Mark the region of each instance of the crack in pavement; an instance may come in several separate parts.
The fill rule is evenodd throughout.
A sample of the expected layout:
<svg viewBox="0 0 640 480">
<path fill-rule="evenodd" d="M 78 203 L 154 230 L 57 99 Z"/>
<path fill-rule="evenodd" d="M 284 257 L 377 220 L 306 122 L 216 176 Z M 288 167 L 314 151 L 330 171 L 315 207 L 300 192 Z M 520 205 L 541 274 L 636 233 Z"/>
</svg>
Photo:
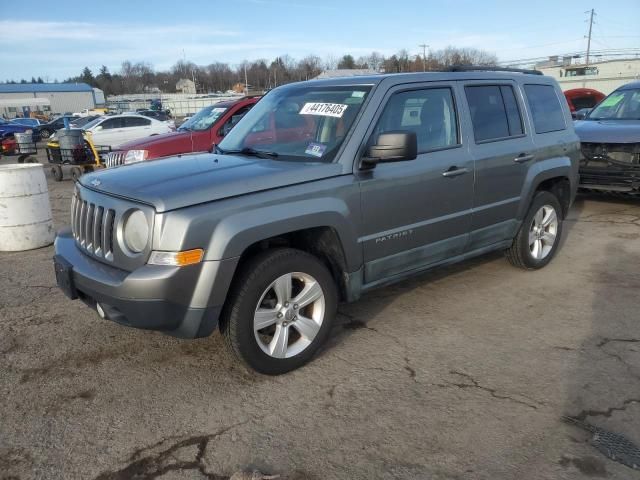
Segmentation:
<svg viewBox="0 0 640 480">
<path fill-rule="evenodd" d="M 577 414 L 568 416 L 570 418 L 574 419 L 578 421 L 583 421 L 590 417 L 602 416 L 603 417 L 610 418 L 614 412 L 621 411 L 625 411 L 629 405 L 632 405 L 636 403 L 640 403 L 640 398 L 631 398 L 623 401 L 623 403 L 619 406 L 610 407 L 605 410 L 590 410 L 584 409 Z"/>
<path fill-rule="evenodd" d="M 604 337 L 596 346 L 600 348 L 608 344 L 609 343 L 617 342 L 626 343 L 640 343 L 640 339 L 630 338 L 631 339 L 623 338 L 608 338 Z"/>
<path fill-rule="evenodd" d="M 454 386 L 461 389 L 474 388 L 487 392 L 494 398 L 509 401 L 526 406 L 537 411 L 539 405 L 544 405 L 544 403 L 531 399 L 521 394 L 517 394 L 520 396 L 526 398 L 532 402 L 536 402 L 538 405 L 514 398 L 511 396 L 497 393 L 497 389 L 488 387 L 482 385 L 470 375 L 465 373 L 454 370 L 450 370 L 449 374 L 460 376 L 472 383 L 459 383 L 448 381 L 444 384 L 436 384 L 436 386 L 443 388 L 447 388 Z"/>
<path fill-rule="evenodd" d="M 636 373 L 632 370 L 633 366 L 626 361 L 624 359 L 620 354 L 611 352 L 606 349 L 605 346 L 611 343 L 640 343 L 640 339 L 630 338 L 632 339 L 616 338 L 603 338 L 596 346 L 606 355 L 610 357 L 615 359 L 624 365 L 629 375 L 636 379 L 640 380 L 640 375 Z"/>
<path fill-rule="evenodd" d="M 95 478 L 95 480 L 128 480 L 132 478 L 143 480 L 149 480 L 158 478 L 172 471 L 196 471 L 208 479 L 213 480 L 229 480 L 229 476 L 207 472 L 203 459 L 207 448 L 212 441 L 236 428 L 244 425 L 252 421 L 260 420 L 265 417 L 256 417 L 242 421 L 221 429 L 212 434 L 192 436 L 179 441 L 157 453 L 143 456 L 143 454 L 171 440 L 183 437 L 170 436 L 150 446 L 135 450 L 129 458 L 129 463 L 121 469 L 102 473 Z M 179 460 L 175 455 L 179 450 L 194 446 L 198 449 L 193 460 Z"/>
</svg>

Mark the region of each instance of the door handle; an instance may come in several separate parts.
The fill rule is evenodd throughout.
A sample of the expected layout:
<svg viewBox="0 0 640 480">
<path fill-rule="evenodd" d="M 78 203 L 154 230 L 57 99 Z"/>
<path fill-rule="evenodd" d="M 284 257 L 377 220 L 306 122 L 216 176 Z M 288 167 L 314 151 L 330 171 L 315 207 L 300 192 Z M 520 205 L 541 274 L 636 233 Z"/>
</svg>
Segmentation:
<svg viewBox="0 0 640 480">
<path fill-rule="evenodd" d="M 459 168 L 455 166 L 452 166 L 446 171 L 442 173 L 442 176 L 445 177 L 449 178 L 454 177 L 465 174 L 469 172 L 468 168 Z"/>
<path fill-rule="evenodd" d="M 535 156 L 531 154 L 526 154 L 522 153 L 513 160 L 517 163 L 525 163 L 534 159 Z"/>
</svg>

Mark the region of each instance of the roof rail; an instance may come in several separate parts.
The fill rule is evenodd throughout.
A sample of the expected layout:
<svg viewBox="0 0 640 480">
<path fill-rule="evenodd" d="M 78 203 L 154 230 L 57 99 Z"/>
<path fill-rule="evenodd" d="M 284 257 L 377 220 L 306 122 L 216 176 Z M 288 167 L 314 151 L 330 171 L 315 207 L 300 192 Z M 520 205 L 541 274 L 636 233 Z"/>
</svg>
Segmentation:
<svg viewBox="0 0 640 480">
<path fill-rule="evenodd" d="M 506 67 L 488 66 L 455 65 L 450 67 L 449 67 L 447 71 L 455 72 L 478 71 L 487 71 L 491 72 L 495 71 L 500 72 L 511 72 L 527 74 L 538 75 L 543 75 L 543 72 L 533 69 L 522 69 Z"/>
</svg>

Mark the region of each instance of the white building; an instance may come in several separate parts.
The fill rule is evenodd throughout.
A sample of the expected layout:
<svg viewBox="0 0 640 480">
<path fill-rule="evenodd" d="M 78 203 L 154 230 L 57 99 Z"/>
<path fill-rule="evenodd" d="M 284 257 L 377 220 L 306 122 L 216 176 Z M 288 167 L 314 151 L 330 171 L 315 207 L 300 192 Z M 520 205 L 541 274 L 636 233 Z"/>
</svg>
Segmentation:
<svg viewBox="0 0 640 480">
<path fill-rule="evenodd" d="M 554 77 L 559 83 L 563 91 L 575 88 L 593 88 L 607 95 L 619 87 L 632 81 L 640 80 L 640 58 L 612 60 L 593 62 L 588 65 L 582 64 L 571 64 L 571 57 L 550 57 L 549 61 L 537 64 L 536 68 L 545 74 Z"/>
<path fill-rule="evenodd" d="M 86 109 L 93 109 L 96 105 L 96 91 L 86 83 L 29 83 L 25 84 L 0 84 L 0 100 L 11 100 L 12 105 L 7 107 L 2 111 L 9 117 L 14 117 L 18 114 L 23 115 L 28 111 L 39 111 L 46 113 L 61 114 L 67 112 L 76 112 Z M 34 99 L 44 99 L 48 102 L 34 101 Z M 15 104 L 16 102 L 25 104 Z"/>
<path fill-rule="evenodd" d="M 176 84 L 176 90 L 184 94 L 195 94 L 196 92 L 196 87 L 195 83 L 191 80 L 187 79 L 180 79 Z"/>
</svg>

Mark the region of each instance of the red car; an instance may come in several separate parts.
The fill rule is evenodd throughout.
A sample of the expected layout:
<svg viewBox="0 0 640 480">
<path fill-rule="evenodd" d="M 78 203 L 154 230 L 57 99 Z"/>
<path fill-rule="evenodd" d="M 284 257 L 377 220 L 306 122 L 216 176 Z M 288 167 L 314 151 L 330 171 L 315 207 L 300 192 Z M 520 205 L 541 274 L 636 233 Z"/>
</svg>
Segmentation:
<svg viewBox="0 0 640 480">
<path fill-rule="evenodd" d="M 222 139 L 231 129 L 258 101 L 261 97 L 244 97 L 238 100 L 224 101 L 204 108 L 180 126 L 177 131 L 145 138 L 120 145 L 117 150 L 112 152 L 107 156 L 106 165 L 110 167 L 180 154 L 210 151 L 213 145 L 219 143 Z"/>
<path fill-rule="evenodd" d="M 571 89 L 563 92 L 572 113 L 583 108 L 592 108 L 606 97 L 603 93 L 597 90 L 588 88 L 577 88 L 575 89 Z"/>
</svg>

